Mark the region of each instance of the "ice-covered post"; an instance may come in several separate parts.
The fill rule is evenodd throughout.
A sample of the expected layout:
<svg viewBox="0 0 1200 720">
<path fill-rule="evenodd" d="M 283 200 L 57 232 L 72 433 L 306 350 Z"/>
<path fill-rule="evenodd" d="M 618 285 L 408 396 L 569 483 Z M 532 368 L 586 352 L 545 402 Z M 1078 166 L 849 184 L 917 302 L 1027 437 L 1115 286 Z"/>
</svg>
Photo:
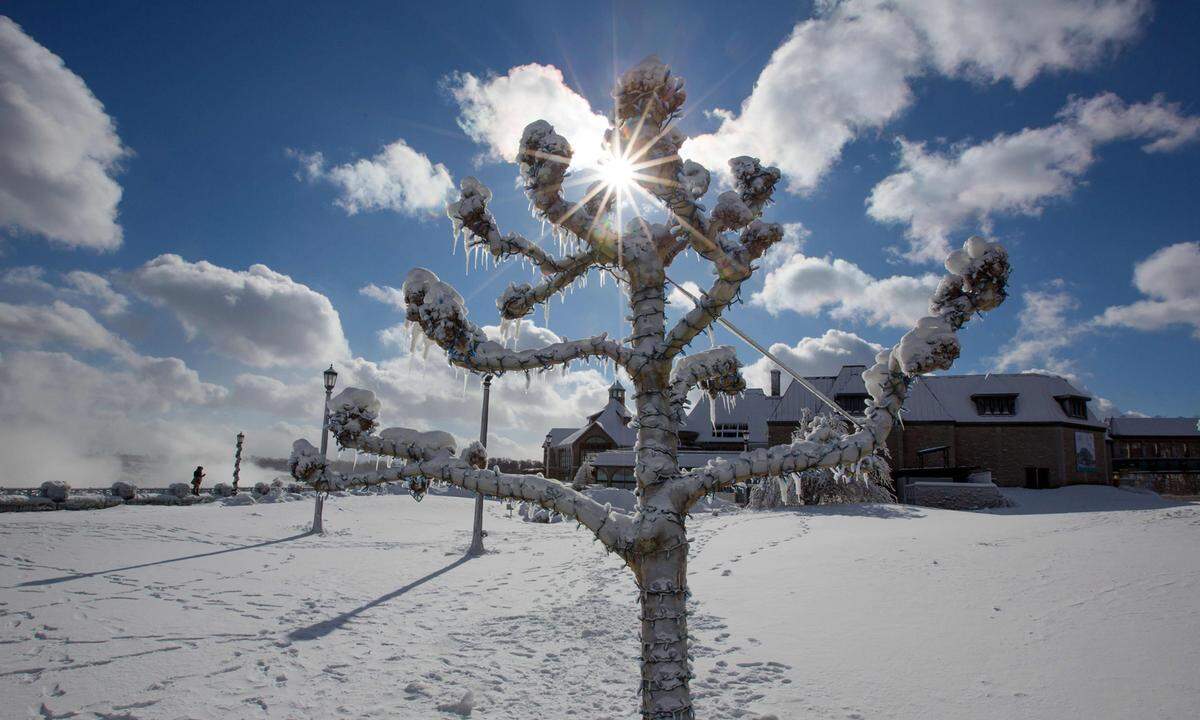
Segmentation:
<svg viewBox="0 0 1200 720">
<path fill-rule="evenodd" d="M 484 499 L 483 494 L 477 492 L 474 507 L 474 516 L 472 541 L 468 554 L 472 556 L 482 555 L 485 551 L 483 540 L 484 534 L 482 526 L 483 521 Z M 483 398 L 482 403 L 480 437 L 479 442 L 482 447 L 486 449 L 488 429 L 490 389 L 493 378 L 493 374 L 486 374 L 483 379 Z"/>
<path fill-rule="evenodd" d="M 325 392 L 321 438 L 321 446 L 320 450 L 322 461 L 327 461 L 331 393 L 336 383 L 337 374 L 332 365 L 323 373 L 323 381 Z M 323 506 L 328 492 L 317 489 L 315 495 L 314 517 L 310 533 L 318 534 L 323 533 Z"/>
<path fill-rule="evenodd" d="M 458 451 L 452 435 L 396 427 L 376 432 L 380 406 L 372 392 L 349 387 L 333 400 L 328 425 L 340 446 L 400 460 L 382 470 L 347 475 L 331 471 L 323 454 L 305 440 L 295 441 L 290 466 L 293 476 L 321 491 L 402 482 L 419 498 L 432 480 L 446 482 L 477 493 L 533 503 L 578 521 L 629 566 L 640 595 L 641 716 L 647 720 L 691 720 L 696 716 L 690 692 L 691 667 L 687 641 L 687 512 L 706 495 L 755 478 L 775 478 L 815 468 L 851 467 L 883 446 L 914 380 L 925 373 L 949 369 L 959 353 L 958 331 L 974 314 L 994 309 L 1005 299 L 1010 265 L 1001 245 L 973 237 L 946 259 L 947 272 L 930 300 L 929 313 L 893 347 L 881 351 L 862 376 L 870 399 L 856 428 L 812 431 L 792 442 L 711 461 L 701 469 L 680 470 L 677 439 L 693 388 L 715 396 L 738 396 L 746 386 L 734 348 L 721 346 L 683 356 L 686 349 L 735 303 L 764 253 L 783 236 L 782 226 L 760 219 L 782 174 L 748 156 L 729 160 L 730 190 L 720 193 L 709 210 L 701 202 L 709 189 L 709 170 L 677 155 L 686 137 L 674 126 L 686 97 L 681 80 L 653 56 L 621 76 L 614 91 L 616 121 L 606 136 L 619 172 L 603 173 L 577 202 L 564 198 L 563 185 L 572 155 L 571 145 L 543 120 L 526 126 L 518 150 L 521 179 L 536 217 L 551 225 L 567 253 L 557 257 L 517 233 L 502 233 L 488 208 L 492 192 L 474 177 L 461 180 L 459 198 L 446 207 L 457 236 L 462 234 L 467 253 L 486 252 L 498 260 L 520 258 L 542 275 L 538 283 L 510 283 L 497 300 L 502 327 L 519 329 L 524 317 L 595 269 L 618 278 L 628 302 L 632 333 L 619 341 L 602 334 L 519 351 L 492 340 L 469 318 L 462 295 L 427 269 L 412 269 L 402 286 L 407 316 L 415 338 L 440 345 L 452 365 L 481 375 L 541 371 L 594 359 L 620 367 L 634 384 L 637 504 L 632 515 L 616 512 L 568 485 L 542 476 L 509 474 L 486 468 L 486 451 L 480 441 Z M 687 249 L 711 265 L 715 278 L 693 309 L 668 329 L 665 312 L 666 269 Z M 661 203 L 666 222 L 657 224 L 639 215 L 641 203 L 624 203 L 636 216 L 623 228 L 616 222 L 617 202 L 635 193 Z"/>
<path fill-rule="evenodd" d="M 244 432 L 239 432 L 236 437 L 235 465 L 234 465 L 232 489 L 234 494 L 237 494 L 239 490 L 240 474 L 240 465 L 244 440 L 245 436 Z"/>
</svg>

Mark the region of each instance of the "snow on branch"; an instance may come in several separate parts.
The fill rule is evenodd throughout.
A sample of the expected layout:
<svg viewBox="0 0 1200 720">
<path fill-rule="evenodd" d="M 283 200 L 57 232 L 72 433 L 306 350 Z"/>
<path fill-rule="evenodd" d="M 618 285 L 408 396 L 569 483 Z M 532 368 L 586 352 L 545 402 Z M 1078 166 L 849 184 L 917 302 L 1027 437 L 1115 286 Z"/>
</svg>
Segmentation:
<svg viewBox="0 0 1200 720">
<path fill-rule="evenodd" d="M 677 362 L 671 376 L 670 385 L 670 396 L 672 407 L 676 414 L 676 422 L 683 423 L 685 419 L 684 414 L 688 392 L 693 388 L 699 387 L 709 395 L 711 401 L 715 401 L 716 395 L 721 394 L 735 396 L 746 390 L 746 382 L 740 371 L 741 365 L 732 346 L 724 345 L 685 357 Z"/>
<path fill-rule="evenodd" d="M 510 474 L 486 469 L 486 451 L 480 443 L 472 442 L 456 456 L 453 436 L 441 431 L 423 432 L 405 428 L 389 428 L 375 435 L 376 419 L 380 406 L 373 393 L 364 389 L 348 388 L 338 395 L 331 404 L 330 427 L 340 447 L 370 454 L 402 459 L 402 463 L 371 472 L 342 474 L 331 470 L 316 448 L 304 439 L 294 442 L 289 468 L 293 477 L 319 491 L 329 492 L 389 483 L 404 483 L 417 500 L 424 496 L 430 481 L 442 481 L 480 494 L 531 502 L 574 519 L 591 530 L 608 549 L 625 555 L 632 543 L 632 519 L 555 480 L 537 476 Z"/>
<path fill-rule="evenodd" d="M 1000 244 L 973 237 L 947 258 L 946 267 L 951 273 L 944 277 L 930 304 L 931 315 L 923 318 L 893 348 L 879 352 L 875 364 L 862 374 L 869 398 L 862 428 L 849 435 L 832 434 L 816 429 L 804 438 L 790 444 L 758 449 L 729 460 L 717 459 L 681 479 L 688 485 L 688 497 L 694 502 L 704 495 L 754 477 L 774 477 L 815 468 L 827 468 L 856 463 L 883 444 L 906 398 L 909 384 L 919 376 L 937 370 L 948 370 L 960 352 L 956 331 L 975 313 L 994 309 L 1005 299 L 1007 282 L 1010 270 L 1006 251 Z"/>
<path fill-rule="evenodd" d="M 416 268 L 409 273 L 403 285 L 407 320 L 417 326 L 425 337 L 444 349 L 451 363 L 475 372 L 499 374 L 510 371 L 543 370 L 553 366 L 563 365 L 577 359 L 606 358 L 624 366 L 628 362 L 629 351 L 603 334 L 586 339 L 554 343 L 541 348 L 519 351 L 511 350 L 496 342 L 488 339 L 481 329 L 467 318 L 467 311 L 461 295 L 451 286 L 426 269 Z M 502 307 L 508 293 L 500 299 Z"/>
<path fill-rule="evenodd" d="M 769 247 L 782 239 L 783 230 L 781 225 L 752 219 L 745 227 L 736 241 L 723 236 L 717 236 L 723 251 L 712 257 L 718 277 L 710 288 L 700 299 L 699 305 L 684 315 L 665 338 L 663 352 L 668 357 L 674 357 L 698 335 L 712 325 L 729 306 L 737 300 L 741 286 L 752 274 L 751 263 L 759 258 Z M 722 197 L 730 196 L 743 210 L 748 208 L 732 193 L 725 193 Z"/>
</svg>

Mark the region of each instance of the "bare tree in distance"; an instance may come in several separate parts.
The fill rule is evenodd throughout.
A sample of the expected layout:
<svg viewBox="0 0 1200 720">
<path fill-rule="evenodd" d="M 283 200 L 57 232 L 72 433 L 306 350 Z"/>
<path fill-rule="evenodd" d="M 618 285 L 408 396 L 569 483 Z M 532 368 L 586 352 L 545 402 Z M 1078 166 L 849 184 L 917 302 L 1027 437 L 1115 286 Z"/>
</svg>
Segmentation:
<svg viewBox="0 0 1200 720">
<path fill-rule="evenodd" d="M 704 496 L 754 478 L 778 477 L 811 469 L 853 465 L 883 446 L 914 379 L 928 372 L 948 369 L 960 353 L 956 332 L 975 313 L 994 309 L 1004 300 L 1009 269 L 1006 251 L 998 244 L 973 237 L 946 259 L 948 272 L 931 298 L 929 313 L 892 348 L 880 352 L 863 377 L 870 399 L 862 419 L 846 433 L 822 433 L 681 472 L 676 458 L 689 391 L 698 388 L 712 396 L 736 396 L 747 387 L 734 349 L 723 345 L 683 357 L 684 350 L 734 303 L 763 253 L 782 238 L 782 226 L 759 219 L 782 174 L 747 156 L 729 160 L 734 189 L 720 193 L 711 211 L 701 204 L 711 177 L 705 167 L 677 155 L 686 137 L 674 126 L 686 97 L 683 81 L 652 56 L 621 76 L 614 91 L 615 119 L 605 138 L 614 157 L 578 202 L 562 195 L 573 149 L 541 119 L 525 127 L 519 150 L 520 173 L 534 216 L 550 224 L 565 250 L 557 257 L 516 233 L 502 233 L 488 208 L 492 192 L 472 177 L 461 180 L 459 197 L 447 211 L 469 250 L 485 251 L 498 260 L 516 258 L 535 266 L 543 277 L 538 284 L 511 283 L 496 301 L 503 325 L 511 327 L 595 268 L 616 277 L 628 299 L 631 336 L 618 341 L 602 334 L 518 352 L 490 339 L 468 318 L 462 295 L 427 269 L 412 269 L 403 284 L 407 319 L 427 340 L 443 348 L 451 364 L 479 374 L 542 371 L 580 361 L 611 362 L 623 369 L 634 385 L 637 506 L 633 515 L 618 513 L 558 480 L 486 469 L 486 451 L 476 442 L 457 453 L 451 435 L 396 427 L 376 432 L 379 403 L 370 391 L 348 388 L 332 401 L 330 427 L 341 447 L 388 457 L 389 467 L 372 473 L 334 473 L 308 441 L 296 441 L 290 465 L 295 478 L 326 490 L 404 481 L 418 499 L 433 480 L 485 494 L 528 501 L 574 519 L 589 530 L 632 571 L 640 599 L 641 716 L 653 720 L 696 718 L 689 686 L 692 677 L 687 638 L 687 513 Z M 695 307 L 668 329 L 665 314 L 666 269 L 686 250 L 709 262 L 716 277 Z M 622 205 L 632 191 L 653 198 L 666 207 L 666 222 L 657 224 L 638 215 L 621 224 Z"/>
</svg>

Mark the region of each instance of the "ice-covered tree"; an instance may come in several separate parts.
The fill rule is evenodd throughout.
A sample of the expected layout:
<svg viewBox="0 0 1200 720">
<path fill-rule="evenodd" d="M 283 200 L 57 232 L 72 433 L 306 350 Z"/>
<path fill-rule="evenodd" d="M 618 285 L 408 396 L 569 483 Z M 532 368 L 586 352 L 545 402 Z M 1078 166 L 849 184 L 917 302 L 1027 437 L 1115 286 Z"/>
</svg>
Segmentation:
<svg viewBox="0 0 1200 720">
<path fill-rule="evenodd" d="M 883 446 L 914 378 L 931 371 L 948 369 L 960 352 L 956 331 L 976 312 L 993 309 L 1003 301 L 1009 269 L 1004 248 L 974 237 L 947 259 L 948 273 L 931 299 L 930 311 L 895 347 L 881 352 L 863 376 L 870 399 L 863 419 L 851 432 L 815 435 L 681 472 L 677 460 L 678 436 L 690 391 L 697 388 L 714 396 L 739 394 L 746 386 L 735 351 L 726 345 L 683 356 L 689 345 L 734 303 L 763 253 L 782 238 L 782 226 L 759 219 L 781 177 L 779 170 L 746 156 L 729 160 L 732 189 L 719 194 L 710 210 L 701 203 L 711 182 L 708 170 L 677 155 L 685 138 L 675 124 L 685 100 L 684 82 L 652 56 L 621 76 L 614 91 L 615 120 L 606 137 L 614 158 L 576 202 L 563 196 L 572 147 L 544 120 L 526 126 L 519 147 L 520 175 L 535 216 L 549 224 L 566 249 L 556 256 L 518 233 L 502 232 L 488 208 L 491 192 L 474 178 L 462 179 L 460 196 L 447 210 L 468 249 L 529 262 L 542 276 L 537 284 L 513 283 L 496 302 L 503 325 L 515 324 L 593 270 L 616 277 L 628 299 L 631 336 L 618 340 L 603 334 L 517 351 L 489 339 L 468 316 L 462 296 L 428 269 L 412 269 L 403 285 L 407 319 L 425 338 L 443 348 L 451 364 L 475 373 L 538 372 L 579 361 L 601 360 L 622 367 L 634 385 L 637 506 L 633 515 L 618 513 L 555 479 L 487 470 L 483 448 L 474 442 L 457 454 L 451 436 L 394 427 L 377 432 L 378 403 L 369 391 L 346 390 L 334 404 L 330 427 L 342 447 L 388 457 L 389 467 L 360 474 L 333 473 L 310 443 L 297 440 L 291 464 L 295 478 L 325 490 L 403 481 L 418 498 L 430 481 L 443 481 L 483 494 L 528 501 L 577 521 L 626 562 L 639 590 L 641 627 L 641 712 L 644 719 L 695 718 L 689 685 L 692 676 L 687 637 L 687 511 L 704 496 L 748 480 L 853 464 Z M 715 277 L 695 308 L 668 329 L 664 310 L 667 267 L 688 250 L 710 263 Z M 661 224 L 636 215 L 626 225 L 619 222 L 620 200 L 632 191 L 656 199 L 666 210 Z"/>
</svg>

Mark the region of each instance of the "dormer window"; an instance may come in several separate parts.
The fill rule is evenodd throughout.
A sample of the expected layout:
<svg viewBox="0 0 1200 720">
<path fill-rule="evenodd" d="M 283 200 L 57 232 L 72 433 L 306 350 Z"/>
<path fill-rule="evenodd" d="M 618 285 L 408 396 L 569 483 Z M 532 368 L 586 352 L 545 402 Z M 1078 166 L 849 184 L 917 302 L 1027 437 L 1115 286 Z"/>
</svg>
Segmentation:
<svg viewBox="0 0 1200 720">
<path fill-rule="evenodd" d="M 1016 395 L 977 395 L 972 397 L 978 414 L 982 416 L 1012 416 L 1016 414 Z"/>
<path fill-rule="evenodd" d="M 728 423 L 719 423 L 714 425 L 713 436 L 715 438 L 746 439 L 749 435 L 749 429 L 748 424 Z"/>
<path fill-rule="evenodd" d="M 870 396 L 863 394 L 838 394 L 835 398 L 835 402 L 844 410 L 852 414 L 856 414 L 860 415 L 865 413 L 867 400 Z"/>
<path fill-rule="evenodd" d="M 1075 396 L 1065 396 L 1057 398 L 1065 414 L 1069 417 L 1079 419 L 1087 419 L 1087 399 Z"/>
</svg>

